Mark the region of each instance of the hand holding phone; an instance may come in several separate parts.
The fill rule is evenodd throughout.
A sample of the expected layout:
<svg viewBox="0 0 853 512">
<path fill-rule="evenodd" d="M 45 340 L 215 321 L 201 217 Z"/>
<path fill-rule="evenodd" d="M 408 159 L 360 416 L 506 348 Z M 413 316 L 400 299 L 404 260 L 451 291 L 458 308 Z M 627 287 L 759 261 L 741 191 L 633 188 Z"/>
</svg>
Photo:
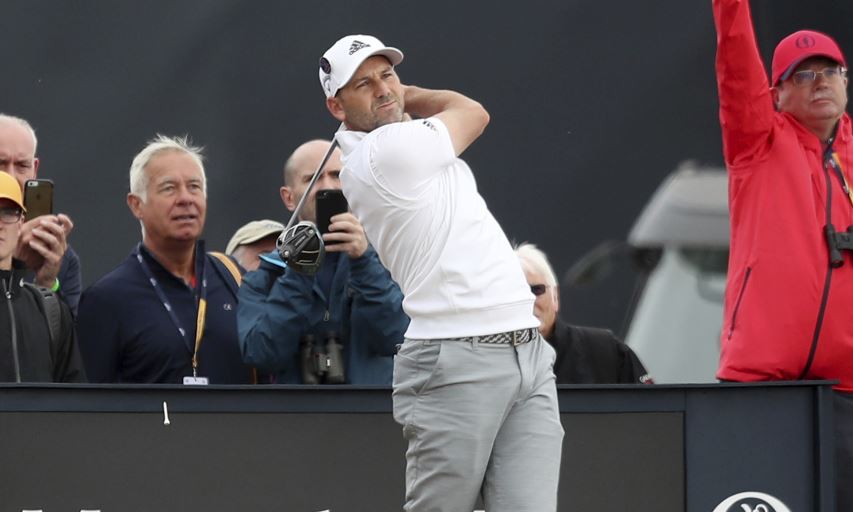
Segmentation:
<svg viewBox="0 0 853 512">
<path fill-rule="evenodd" d="M 49 215 L 53 213 L 53 193 L 54 185 L 52 181 L 47 179 L 36 179 L 32 180 L 26 180 L 24 188 L 24 205 L 26 209 L 26 218 L 28 221 L 44 215 Z"/>
<path fill-rule="evenodd" d="M 321 235 L 329 232 L 329 226 L 331 222 L 331 217 L 348 211 L 348 203 L 341 190 L 335 189 L 325 189 L 317 191 L 315 198 L 316 224 Z"/>
</svg>

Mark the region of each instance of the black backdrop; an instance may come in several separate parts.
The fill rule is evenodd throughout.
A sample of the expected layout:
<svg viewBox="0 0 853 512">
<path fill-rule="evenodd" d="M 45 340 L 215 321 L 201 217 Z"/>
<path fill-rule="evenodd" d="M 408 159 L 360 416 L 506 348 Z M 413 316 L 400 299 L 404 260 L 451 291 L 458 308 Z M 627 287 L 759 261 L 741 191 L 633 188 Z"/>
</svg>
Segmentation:
<svg viewBox="0 0 853 512">
<path fill-rule="evenodd" d="M 210 248 L 223 248 L 234 229 L 253 218 L 287 218 L 277 193 L 284 159 L 302 140 L 331 136 L 337 125 L 325 110 L 317 76 L 317 59 L 330 44 L 346 33 L 371 33 L 406 52 L 406 60 L 398 69 L 403 81 L 429 87 L 457 89 L 481 101 L 492 114 L 491 126 L 464 156 L 476 173 L 481 191 L 511 240 L 535 242 L 548 252 L 558 273 L 600 240 L 624 237 L 642 206 L 662 178 L 686 158 L 720 166 L 721 152 L 714 73 L 714 35 L 710 0 L 611 1 L 543 0 L 496 2 L 434 0 L 430 2 L 344 1 L 201 0 L 97 1 L 5 0 L 2 5 L 4 43 L 1 48 L 0 111 L 29 118 L 40 137 L 41 176 L 56 181 L 57 208 L 70 214 L 77 224 L 71 240 L 83 259 L 84 283 L 91 283 L 123 259 L 141 235 L 125 204 L 130 159 L 154 133 L 187 134 L 206 149 L 210 200 L 205 237 Z M 853 18 L 853 5 L 845 0 L 752 0 L 760 41 L 766 58 L 779 38 L 796 28 L 811 27 L 834 33 L 847 53 L 853 52 L 853 39 L 847 26 Z M 600 305 L 608 298 L 601 292 L 586 302 Z"/>
</svg>

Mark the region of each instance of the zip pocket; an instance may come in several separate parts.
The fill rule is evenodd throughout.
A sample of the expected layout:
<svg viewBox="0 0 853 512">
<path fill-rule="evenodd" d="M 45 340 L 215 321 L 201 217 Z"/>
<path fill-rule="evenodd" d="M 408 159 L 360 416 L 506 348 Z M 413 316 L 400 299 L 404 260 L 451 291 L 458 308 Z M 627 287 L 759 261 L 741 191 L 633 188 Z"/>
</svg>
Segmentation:
<svg viewBox="0 0 853 512">
<path fill-rule="evenodd" d="M 732 337 L 738 312 L 741 304 L 742 299 L 748 283 L 751 274 L 752 268 L 747 266 L 744 278 L 743 283 L 739 292 L 737 300 L 731 316 L 730 327 L 728 335 L 729 340 Z"/>
</svg>

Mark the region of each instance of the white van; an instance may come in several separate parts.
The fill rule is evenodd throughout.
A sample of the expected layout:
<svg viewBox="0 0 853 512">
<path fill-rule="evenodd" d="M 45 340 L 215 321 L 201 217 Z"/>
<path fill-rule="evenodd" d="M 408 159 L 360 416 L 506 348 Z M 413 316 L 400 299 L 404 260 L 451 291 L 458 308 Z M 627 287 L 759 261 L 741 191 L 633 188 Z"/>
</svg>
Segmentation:
<svg viewBox="0 0 853 512">
<path fill-rule="evenodd" d="M 728 255 L 729 232 L 727 192 L 727 176 L 724 169 L 699 167 L 686 162 L 666 178 L 646 205 L 630 232 L 627 242 L 606 242 L 595 249 L 568 270 L 563 280 L 563 287 L 582 286 L 602 277 L 618 255 L 628 254 L 634 266 L 635 283 L 633 297 L 628 302 L 624 332 L 625 341 L 638 355 L 656 383 L 691 383 L 714 382 L 719 359 L 722 313 Z"/>
</svg>

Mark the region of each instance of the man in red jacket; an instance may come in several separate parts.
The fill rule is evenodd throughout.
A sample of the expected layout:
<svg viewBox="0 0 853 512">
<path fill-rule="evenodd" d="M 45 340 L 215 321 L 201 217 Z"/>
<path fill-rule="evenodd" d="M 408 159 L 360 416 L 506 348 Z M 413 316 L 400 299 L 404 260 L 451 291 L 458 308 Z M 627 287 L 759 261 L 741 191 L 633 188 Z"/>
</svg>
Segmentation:
<svg viewBox="0 0 853 512">
<path fill-rule="evenodd" d="M 848 170 L 853 164 L 853 133 L 847 112 L 847 63 L 838 45 L 826 34 L 807 30 L 796 32 L 783 39 L 774 50 L 770 83 L 760 59 L 747 0 L 713 0 L 718 42 L 716 63 L 725 159 L 729 172 L 731 246 L 718 377 L 725 380 L 742 381 L 812 379 L 837 379 L 835 407 L 837 446 L 838 510 L 853 510 L 853 402 L 853 326 L 849 311 L 853 298 L 853 227 L 853 194 Z"/>
</svg>

